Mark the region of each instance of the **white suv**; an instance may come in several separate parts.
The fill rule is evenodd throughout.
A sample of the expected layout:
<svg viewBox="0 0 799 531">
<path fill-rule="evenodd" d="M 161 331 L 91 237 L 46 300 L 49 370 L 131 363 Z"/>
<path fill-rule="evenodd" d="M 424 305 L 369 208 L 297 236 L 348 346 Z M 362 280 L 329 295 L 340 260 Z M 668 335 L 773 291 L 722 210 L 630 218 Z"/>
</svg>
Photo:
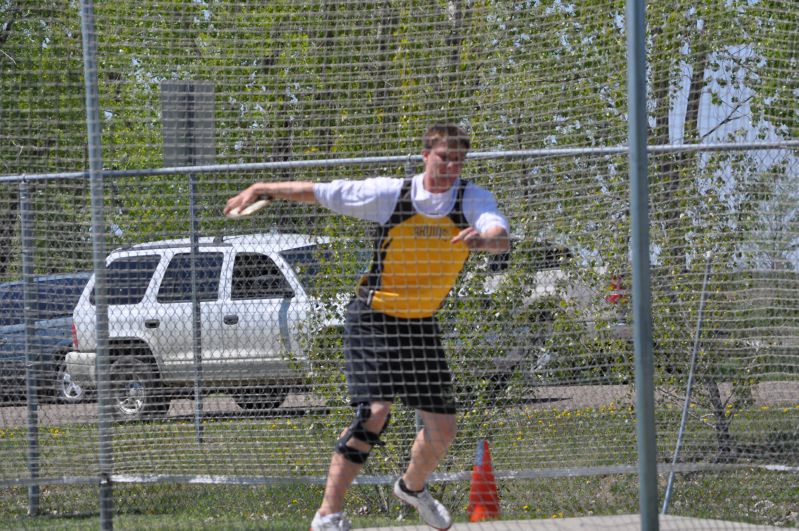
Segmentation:
<svg viewBox="0 0 799 531">
<path fill-rule="evenodd" d="M 303 383 L 308 371 L 307 358 L 303 352 L 301 334 L 313 333 L 310 328 L 335 325 L 330 321 L 320 323 L 315 289 L 322 276 L 318 273 L 326 240 L 297 234 L 265 234 L 200 239 L 193 274 L 189 239 L 152 242 L 114 250 L 107 259 L 107 285 L 111 390 L 117 419 L 135 419 L 167 413 L 170 399 L 193 389 L 197 375 L 194 354 L 192 275 L 200 308 L 201 374 L 203 390 L 231 393 L 242 408 L 253 409 L 278 407 L 292 388 Z M 91 277 L 74 312 L 74 351 L 67 354 L 67 367 L 73 379 L 90 388 L 95 386 L 96 333 L 95 278 Z"/>
</svg>

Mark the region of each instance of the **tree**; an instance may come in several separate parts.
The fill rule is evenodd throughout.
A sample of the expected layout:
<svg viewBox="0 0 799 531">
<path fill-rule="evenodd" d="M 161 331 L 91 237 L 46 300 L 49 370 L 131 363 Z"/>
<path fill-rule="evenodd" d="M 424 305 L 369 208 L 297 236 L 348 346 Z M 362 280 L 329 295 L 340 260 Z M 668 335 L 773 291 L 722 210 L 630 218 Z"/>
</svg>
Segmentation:
<svg viewBox="0 0 799 531">
<path fill-rule="evenodd" d="M 34 2 L 22 0 L 5 0 L 0 3 L 0 91 L 3 95 L 0 110 L 0 167 L 4 174 L 31 174 L 71 170 L 82 166 L 85 160 L 85 116 L 83 112 L 82 65 L 79 22 L 75 6 L 64 0 L 45 0 Z M 62 181 L 30 182 L 29 188 L 37 231 L 37 248 L 42 249 L 47 242 L 47 252 L 36 252 L 36 268 L 40 273 L 81 267 L 82 251 L 87 250 L 90 244 L 86 235 L 76 232 L 74 228 L 86 223 L 87 203 L 80 183 Z M 2 184 L 4 199 L 0 205 L 0 277 L 16 277 L 20 268 L 18 204 L 18 184 Z"/>
</svg>

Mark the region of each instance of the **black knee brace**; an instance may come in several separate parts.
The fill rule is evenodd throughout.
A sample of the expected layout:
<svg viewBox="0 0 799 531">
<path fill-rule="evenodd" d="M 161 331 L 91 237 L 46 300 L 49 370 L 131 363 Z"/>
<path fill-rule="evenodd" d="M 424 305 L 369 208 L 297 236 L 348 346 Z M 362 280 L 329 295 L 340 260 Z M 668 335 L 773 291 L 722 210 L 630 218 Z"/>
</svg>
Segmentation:
<svg viewBox="0 0 799 531">
<path fill-rule="evenodd" d="M 387 417 L 386 421 L 379 433 L 369 432 L 363 425 L 371 416 L 371 410 L 369 404 L 362 403 L 357 405 L 356 414 L 356 418 L 343 435 L 336 443 L 335 450 L 351 462 L 358 464 L 364 464 L 370 455 L 370 451 L 363 452 L 347 445 L 347 443 L 351 438 L 355 438 L 372 446 L 383 446 L 385 443 L 380 440 L 380 437 L 387 427 L 390 419 L 390 412 Z"/>
</svg>

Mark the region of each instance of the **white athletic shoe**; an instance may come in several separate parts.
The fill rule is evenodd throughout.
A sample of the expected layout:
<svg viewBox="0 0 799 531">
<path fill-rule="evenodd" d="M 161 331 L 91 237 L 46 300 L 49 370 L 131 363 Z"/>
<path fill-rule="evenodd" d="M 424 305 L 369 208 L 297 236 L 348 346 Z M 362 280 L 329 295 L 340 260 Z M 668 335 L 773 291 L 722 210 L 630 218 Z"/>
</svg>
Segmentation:
<svg viewBox="0 0 799 531">
<path fill-rule="evenodd" d="M 317 511 L 311 524 L 310 531 L 348 531 L 352 528 L 350 523 L 342 512 L 321 516 Z"/>
<path fill-rule="evenodd" d="M 420 493 L 409 493 L 402 489 L 400 485 L 401 478 L 394 483 L 393 493 L 395 497 L 417 509 L 421 517 L 428 525 L 441 531 L 449 529 L 452 525 L 452 519 L 447 509 L 438 501 L 431 496 L 426 486 Z"/>
</svg>

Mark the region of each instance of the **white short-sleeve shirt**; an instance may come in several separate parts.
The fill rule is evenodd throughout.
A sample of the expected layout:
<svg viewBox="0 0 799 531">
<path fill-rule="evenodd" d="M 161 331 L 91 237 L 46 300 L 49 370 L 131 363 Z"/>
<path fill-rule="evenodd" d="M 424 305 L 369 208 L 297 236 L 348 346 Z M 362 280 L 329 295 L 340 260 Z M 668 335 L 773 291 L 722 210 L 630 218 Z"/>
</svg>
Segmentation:
<svg viewBox="0 0 799 531">
<path fill-rule="evenodd" d="M 327 183 L 315 183 L 314 188 L 315 199 L 323 206 L 337 213 L 381 224 L 387 223 L 396 207 L 404 179 L 400 178 L 376 177 L 363 180 L 337 180 Z M 510 232 L 508 221 L 498 209 L 494 195 L 470 181 L 464 190 L 463 203 L 463 213 L 470 226 L 481 233 L 495 226 L 499 226 Z M 423 173 L 413 176 L 411 195 L 414 208 L 418 213 L 435 218 L 443 217 L 449 214 L 455 206 L 456 196 L 461 181 L 457 181 L 450 189 L 442 193 L 431 193 L 423 188 Z"/>
</svg>

